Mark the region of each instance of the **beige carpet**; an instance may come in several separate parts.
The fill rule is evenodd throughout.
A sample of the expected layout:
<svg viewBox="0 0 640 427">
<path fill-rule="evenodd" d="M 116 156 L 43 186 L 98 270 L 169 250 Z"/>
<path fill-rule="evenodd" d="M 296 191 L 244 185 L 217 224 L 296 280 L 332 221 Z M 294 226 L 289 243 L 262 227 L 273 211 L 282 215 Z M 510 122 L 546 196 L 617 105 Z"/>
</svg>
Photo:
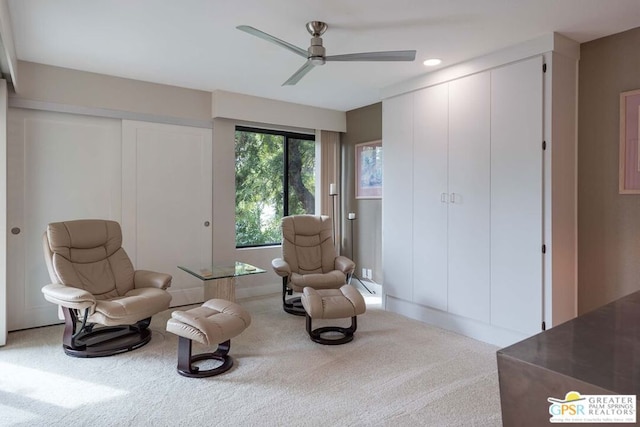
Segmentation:
<svg viewBox="0 0 640 427">
<path fill-rule="evenodd" d="M 354 341 L 341 346 L 325 346 L 313 343 L 306 334 L 303 317 L 290 316 L 281 310 L 278 295 L 239 301 L 251 314 L 254 322 L 244 333 L 232 341 L 230 354 L 235 358 L 235 366 L 225 374 L 207 379 L 184 378 L 176 373 L 177 337 L 163 330 L 170 311 L 156 315 L 152 321 L 153 339 L 148 345 L 135 351 L 107 358 L 79 359 L 66 356 L 61 349 L 62 325 L 9 333 L 8 345 L 0 348 L 0 425 L 25 426 L 341 426 L 492 426 L 501 424 L 495 347 L 387 312 L 374 305 L 361 317 Z"/>
</svg>

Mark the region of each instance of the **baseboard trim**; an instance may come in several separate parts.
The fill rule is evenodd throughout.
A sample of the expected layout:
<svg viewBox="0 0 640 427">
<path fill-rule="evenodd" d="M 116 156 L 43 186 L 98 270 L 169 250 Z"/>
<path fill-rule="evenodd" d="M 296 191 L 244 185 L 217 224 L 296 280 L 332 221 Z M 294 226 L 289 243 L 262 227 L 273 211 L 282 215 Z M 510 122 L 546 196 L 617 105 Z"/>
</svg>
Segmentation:
<svg viewBox="0 0 640 427">
<path fill-rule="evenodd" d="M 481 341 L 501 347 L 505 347 L 529 337 L 527 335 L 513 331 L 507 330 L 482 322 L 423 306 L 387 295 L 385 298 L 385 309 L 392 312 L 444 329 Z"/>
</svg>

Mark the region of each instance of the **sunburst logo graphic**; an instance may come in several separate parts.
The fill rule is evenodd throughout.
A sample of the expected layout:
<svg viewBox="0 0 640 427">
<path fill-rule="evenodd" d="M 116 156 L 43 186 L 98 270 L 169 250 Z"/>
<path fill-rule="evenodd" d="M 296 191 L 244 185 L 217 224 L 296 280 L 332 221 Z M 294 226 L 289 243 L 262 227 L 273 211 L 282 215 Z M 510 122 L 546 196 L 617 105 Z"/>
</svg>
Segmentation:
<svg viewBox="0 0 640 427">
<path fill-rule="evenodd" d="M 547 399 L 549 403 L 556 404 L 565 404 L 580 401 L 585 400 L 585 398 L 581 396 L 579 392 L 571 391 L 567 393 L 566 392 L 565 399 L 563 400 L 550 397 Z"/>
</svg>

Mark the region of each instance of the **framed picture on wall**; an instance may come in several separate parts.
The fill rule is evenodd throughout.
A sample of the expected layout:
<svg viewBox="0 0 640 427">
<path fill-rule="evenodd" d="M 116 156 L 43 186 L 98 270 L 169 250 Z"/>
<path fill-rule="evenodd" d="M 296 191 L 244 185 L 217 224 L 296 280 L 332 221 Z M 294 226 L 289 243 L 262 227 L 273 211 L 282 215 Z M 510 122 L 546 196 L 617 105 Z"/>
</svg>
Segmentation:
<svg viewBox="0 0 640 427">
<path fill-rule="evenodd" d="M 382 199 L 383 171 L 382 166 L 383 159 L 382 140 L 357 144 L 355 147 L 355 183 L 356 187 L 355 192 L 356 199 Z"/>
<path fill-rule="evenodd" d="M 620 143 L 619 176 L 619 194 L 640 194 L 640 141 L 639 137 L 640 131 L 640 89 L 631 91 L 620 93 Z"/>
</svg>

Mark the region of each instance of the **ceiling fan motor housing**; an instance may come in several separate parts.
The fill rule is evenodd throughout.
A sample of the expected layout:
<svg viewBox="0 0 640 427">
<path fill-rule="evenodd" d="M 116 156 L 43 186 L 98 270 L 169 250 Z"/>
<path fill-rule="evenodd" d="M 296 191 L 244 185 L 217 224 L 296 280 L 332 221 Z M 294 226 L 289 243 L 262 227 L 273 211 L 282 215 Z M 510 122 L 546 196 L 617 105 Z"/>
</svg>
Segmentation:
<svg viewBox="0 0 640 427">
<path fill-rule="evenodd" d="M 311 40 L 311 44 L 308 50 L 308 59 L 315 65 L 321 65 L 325 64 L 325 55 L 326 51 L 323 46 L 321 37 L 313 37 Z"/>
</svg>

